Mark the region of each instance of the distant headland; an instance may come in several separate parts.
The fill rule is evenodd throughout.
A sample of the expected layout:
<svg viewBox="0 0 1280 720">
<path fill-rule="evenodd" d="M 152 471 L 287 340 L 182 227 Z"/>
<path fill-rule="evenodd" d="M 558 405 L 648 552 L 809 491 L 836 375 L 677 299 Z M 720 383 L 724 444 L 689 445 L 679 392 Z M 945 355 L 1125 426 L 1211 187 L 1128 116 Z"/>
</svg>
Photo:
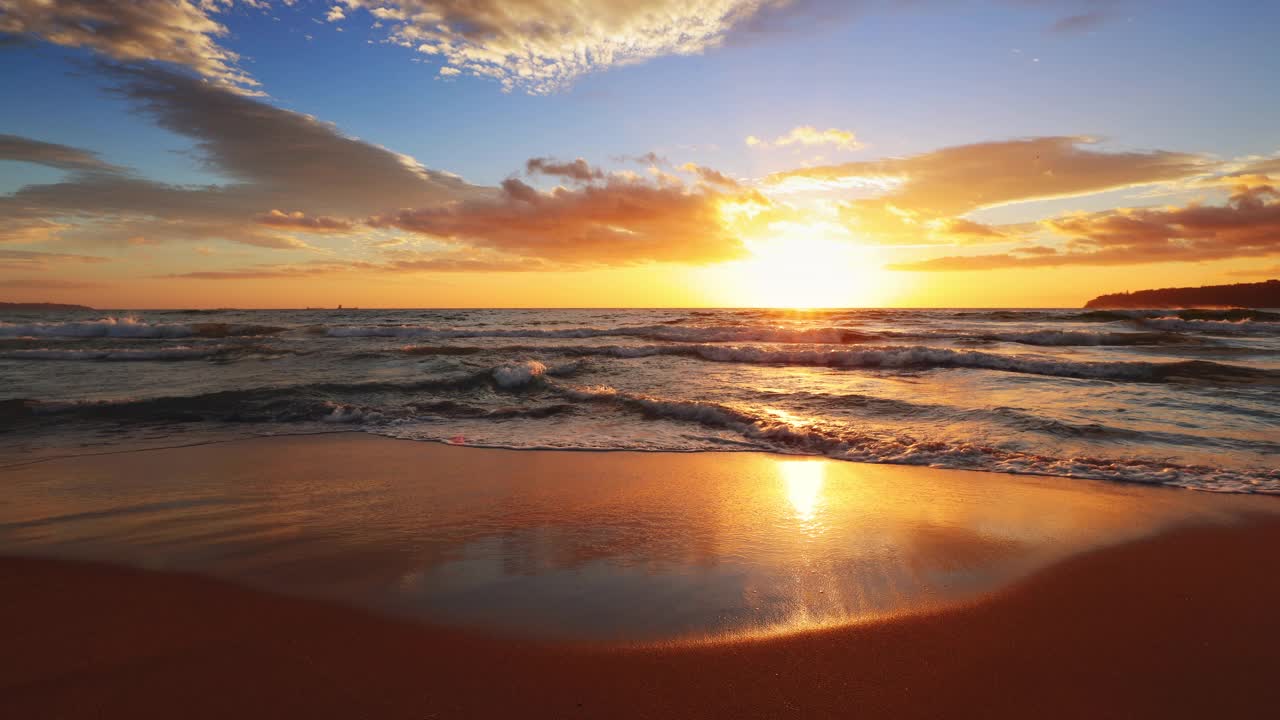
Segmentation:
<svg viewBox="0 0 1280 720">
<path fill-rule="evenodd" d="M 1170 288 L 1143 290 L 1130 293 L 1120 293 L 1097 296 L 1083 306 L 1088 309 L 1119 308 L 1196 308 L 1217 307 L 1280 308 L 1280 280 L 1273 279 L 1264 282 L 1195 287 Z"/>
<path fill-rule="evenodd" d="M 95 309 L 87 306 L 73 304 L 49 303 L 20 303 L 0 302 L 0 311 L 56 311 L 79 310 L 92 310 Z"/>
</svg>

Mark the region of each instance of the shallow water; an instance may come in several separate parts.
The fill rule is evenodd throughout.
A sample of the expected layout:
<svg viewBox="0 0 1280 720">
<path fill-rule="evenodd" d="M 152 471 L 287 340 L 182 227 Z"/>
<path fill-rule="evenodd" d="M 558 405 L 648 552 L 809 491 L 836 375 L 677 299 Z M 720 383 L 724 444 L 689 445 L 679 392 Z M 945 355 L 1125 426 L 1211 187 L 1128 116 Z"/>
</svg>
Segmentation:
<svg viewBox="0 0 1280 720">
<path fill-rule="evenodd" d="M 1230 492 L 1280 493 L 1280 314 L 1254 311 L 866 310 L 807 312 L 756 310 L 379 310 L 371 311 L 151 311 L 131 314 L 91 312 L 4 316 L 0 330 L 0 463 L 102 449 L 119 443 L 167 445 L 249 435 L 283 434 L 345 428 L 394 437 L 500 447 L 701 451 L 759 450 L 863 461 L 1142 482 Z"/>
<path fill-rule="evenodd" d="M 859 622 L 971 600 L 1072 553 L 1122 542 L 1181 524 L 1232 522 L 1244 513 L 1280 511 L 1272 498 L 1198 494 L 1124 484 L 873 465 L 761 454 L 561 453 L 465 449 L 345 434 L 255 440 L 39 463 L 0 471 L 0 553 L 69 556 L 212 574 L 274 590 L 341 601 L 433 622 L 560 639 L 639 643 L 751 637 Z"/>
</svg>

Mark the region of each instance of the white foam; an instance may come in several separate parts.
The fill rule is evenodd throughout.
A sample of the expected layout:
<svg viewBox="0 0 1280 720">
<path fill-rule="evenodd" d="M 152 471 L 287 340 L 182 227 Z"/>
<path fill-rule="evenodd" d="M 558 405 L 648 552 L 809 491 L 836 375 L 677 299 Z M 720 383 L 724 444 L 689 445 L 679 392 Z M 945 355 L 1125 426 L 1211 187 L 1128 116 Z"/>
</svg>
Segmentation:
<svg viewBox="0 0 1280 720">
<path fill-rule="evenodd" d="M 108 350 L 69 350 L 44 348 L 15 350 L 4 352 L 0 357 L 7 359 L 62 361 L 140 361 L 202 359 L 224 352 L 222 348 L 196 348 L 185 346 L 178 346 L 151 350 L 126 349 Z"/>
<path fill-rule="evenodd" d="M 563 351 L 581 354 L 633 358 L 665 355 L 691 357 L 718 362 L 829 367 L 906 369 L 913 368 L 971 368 L 1084 379 L 1143 381 L 1160 379 L 1168 372 L 1187 363 L 1158 363 L 1131 361 L 1105 362 L 1087 362 L 921 346 L 893 346 L 852 349 L 782 349 L 770 347 L 711 345 L 648 345 L 644 346 L 607 346 L 558 348 Z M 1210 363 L 1199 363 L 1206 370 L 1247 373 L 1248 368 Z"/>
<path fill-rule="evenodd" d="M 547 371 L 547 366 L 537 361 L 524 361 L 526 362 L 508 364 L 497 367 L 492 370 L 492 375 L 496 383 L 501 387 L 510 389 L 527 385 L 537 378 L 542 377 Z"/>
<path fill-rule="evenodd" d="M 183 324 L 148 323 L 129 316 L 122 317 L 106 317 L 95 321 L 73 322 L 37 323 L 21 324 L 4 322 L 0 323 L 0 337 L 70 337 L 77 338 L 100 337 L 135 338 L 178 338 L 191 336 L 196 333 L 191 327 Z"/>
<path fill-rule="evenodd" d="M 652 340 L 676 342 L 751 342 L 840 344 L 865 340 L 871 336 L 853 329 L 836 327 L 806 328 L 743 326 L 733 325 L 694 327 L 676 327 L 664 325 L 629 326 L 606 328 L 585 327 L 558 329 L 457 329 L 407 325 L 395 326 L 350 326 L 329 328 L 326 333 L 333 337 L 406 337 L 428 339 L 493 338 L 585 339 L 600 337 L 634 337 Z"/>
<path fill-rule="evenodd" d="M 340 424 L 355 423 L 380 418 L 381 413 L 370 412 L 356 406 L 336 403 L 326 401 L 324 405 L 332 408 L 330 412 L 319 419 L 323 422 Z"/>
<path fill-rule="evenodd" d="M 1211 334 L 1240 335 L 1257 335 L 1280 334 L 1280 323 L 1247 319 L 1237 321 L 1184 319 L 1177 317 L 1170 316 L 1139 319 L 1138 323 L 1142 326 L 1168 331 L 1190 331 Z"/>
<path fill-rule="evenodd" d="M 977 337 L 994 339 L 999 341 L 1038 346 L 1127 346 L 1147 344 L 1187 342 L 1181 336 L 1138 332 L 1106 332 L 1041 330 L 1039 331 L 994 333 L 981 335 Z"/>
<path fill-rule="evenodd" d="M 1280 494 L 1280 470 L 1241 471 L 1217 467 L 1183 465 L 1153 460 L 1122 460 L 1081 456 L 1063 458 L 1009 450 L 966 442 L 943 442 L 900 436 L 886 437 L 862 433 L 847 426 L 802 424 L 781 416 L 766 416 L 751 410 L 716 403 L 658 398 L 620 391 L 608 386 L 580 387 L 554 386 L 568 398 L 580 401 L 606 402 L 640 411 L 654 417 L 698 423 L 705 426 L 729 430 L 772 450 L 822 455 L 843 460 L 890 464 L 902 464 L 1023 474 L 1047 475 L 1168 485 L 1210 491 Z"/>
</svg>

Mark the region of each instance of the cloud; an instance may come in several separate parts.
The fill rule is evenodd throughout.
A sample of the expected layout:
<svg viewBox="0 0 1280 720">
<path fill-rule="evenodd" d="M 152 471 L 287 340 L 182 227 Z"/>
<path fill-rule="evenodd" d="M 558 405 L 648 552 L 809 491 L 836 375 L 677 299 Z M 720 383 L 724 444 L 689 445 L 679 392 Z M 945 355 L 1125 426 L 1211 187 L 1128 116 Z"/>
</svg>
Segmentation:
<svg viewBox="0 0 1280 720">
<path fill-rule="evenodd" d="M 842 212 L 846 222 L 875 241 L 886 243 L 919 243 L 925 229 L 940 220 L 957 217 L 978 209 L 1027 201 L 1076 196 L 1195 177 L 1214 169 L 1214 164 L 1202 155 L 1162 151 L 1138 152 L 1106 152 L 1090 149 L 1094 139 L 1065 136 L 1033 138 L 955 146 L 913 156 L 797 169 L 769 176 L 768 183 L 783 189 L 789 184 L 880 185 L 889 189 L 877 196 L 845 202 Z"/>
<path fill-rule="evenodd" d="M 733 41 L 746 41 L 788 33 L 811 35 L 815 30 L 845 21 L 857 11 L 874 7 L 889 11 L 900 3 L 883 1 L 787 0 L 584 0 L 557 3 L 548 0 L 338 0 L 319 12 L 327 23 L 348 22 L 361 7 L 368 12 L 375 27 L 386 28 L 388 41 L 444 61 L 438 76 L 470 75 L 495 80 L 505 88 L 545 94 L 565 87 L 584 74 L 638 63 L 662 56 L 699 54 Z M 223 45 L 231 33 L 217 18 L 238 4 L 233 0 L 132 0 L 123 3 L 98 0 L 5 0 L 0 18 L 0 37 L 32 37 L 63 46 L 88 48 L 121 62 L 160 61 L 186 67 L 219 85 L 245 93 L 259 94 L 257 82 L 240 67 L 240 56 Z M 1089 29 L 1112 17 L 1114 0 L 1068 0 L 1060 4 L 1073 13 L 1054 22 L 1054 32 L 1076 32 Z M 270 6 L 265 0 L 242 0 L 239 5 L 266 10 Z"/>
<path fill-rule="evenodd" d="M 38 141 L 16 135 L 0 134 L 0 160 L 5 160 L 38 164 L 57 169 L 78 172 L 106 172 L 119 173 L 121 169 L 102 161 L 96 153 L 64 145 Z"/>
<path fill-rule="evenodd" d="M 1090 213 L 1075 213 L 1043 221 L 1044 228 L 1067 239 L 1064 249 L 1042 246 L 1021 248 L 1018 253 L 944 257 L 892 266 L 893 269 L 935 271 L 1078 265 L 1123 265 L 1183 261 L 1204 261 L 1280 254 L 1280 192 L 1272 185 L 1238 186 L 1224 205 L 1216 206 L 1193 203 L 1178 207 L 1154 208 L 1126 208 Z"/>
<path fill-rule="evenodd" d="M 227 28 L 211 17 L 232 4 L 215 0 L 132 0 L 128 2 L 103 2 L 99 0 L 5 0 L 0 18 L 0 33 L 31 36 L 59 45 L 88 48 L 120 61 L 158 60 L 185 66 L 220 85 L 243 92 L 252 90 L 258 83 L 238 67 L 239 56 L 218 44 L 218 39 L 227 36 Z"/>
<path fill-rule="evenodd" d="M 1232 271 L 1227 273 L 1228 275 L 1242 277 L 1257 277 L 1280 278 L 1280 264 L 1269 266 Z"/>
<path fill-rule="evenodd" d="M 1091 11 L 1072 15 L 1059 19 L 1050 26 L 1050 31 L 1056 33 L 1073 33 L 1086 32 L 1097 28 L 1109 20 L 1109 14 L 1101 11 Z"/>
<path fill-rule="evenodd" d="M 40 217 L 37 212 L 16 207 L 8 207 L 4 199 L 0 197 L 0 243 L 36 243 L 50 240 L 69 227 L 67 224 Z"/>
<path fill-rule="evenodd" d="M 696 174 L 701 181 L 713 185 L 717 185 L 728 188 L 737 188 L 741 184 L 736 180 L 715 169 L 691 163 L 687 163 L 681 166 L 682 170 Z"/>
<path fill-rule="evenodd" d="M 215 281 L 282 279 L 294 279 L 345 273 L 493 272 L 528 272 L 548 269 L 545 263 L 536 259 L 471 256 L 464 253 L 449 252 L 441 254 L 402 252 L 382 262 L 355 261 L 341 262 L 322 261 L 300 264 L 267 264 L 231 270 L 197 271 L 164 275 L 161 278 Z"/>
<path fill-rule="evenodd" d="M 956 146 L 903 158 L 855 162 L 798 169 L 770 176 L 770 182 L 781 182 L 791 178 L 834 180 L 894 178 L 902 183 L 886 198 L 898 207 L 939 215 L 957 215 L 980 208 L 1031 200 L 1075 196 L 1190 177 L 1206 172 L 1214 166 L 1205 156 L 1167 151 L 1135 152 L 1105 152 L 1088 149 L 1097 140 L 1081 136 L 1059 136 L 990 142 Z"/>
<path fill-rule="evenodd" d="M 829 128 L 825 130 L 819 130 L 811 126 L 801 126 L 792 129 L 789 133 L 775 140 L 775 145 L 784 146 L 793 144 L 812 145 L 830 144 L 842 149 L 850 150 L 859 149 L 861 145 L 856 139 L 856 135 L 851 131 Z"/>
<path fill-rule="evenodd" d="M 930 223 L 930 231 L 959 244 L 975 244 L 987 242 L 998 242 L 1008 240 L 1010 229 L 1003 229 L 990 225 L 963 218 L 947 218 Z"/>
<path fill-rule="evenodd" d="M 392 227 L 450 242 L 566 264 L 625 264 L 650 261 L 710 262 L 738 257 L 744 250 L 736 235 L 724 226 L 720 204 L 733 198 L 705 187 L 699 190 L 662 182 L 657 184 L 615 176 L 574 189 L 560 187 L 542 193 L 513 177 L 504 182 L 501 196 L 490 199 L 466 201 L 432 209 L 411 210 L 371 219 L 375 227 Z"/>
<path fill-rule="evenodd" d="M 345 0 L 346 6 L 367 8 L 379 22 L 389 23 L 389 40 L 441 60 L 461 73 L 496 80 L 506 89 L 519 88 L 535 94 L 557 91 L 586 73 L 642 62 L 660 56 L 697 54 L 721 45 L 730 31 L 766 10 L 782 15 L 808 4 L 791 0 L 706 0 L 696 3 L 679 0 L 618 1 L 612 0 L 477 2 L 470 0 Z"/>
<path fill-rule="evenodd" d="M 87 289 L 104 287 L 103 283 L 62 279 L 37 277 L 35 278 L 23 278 L 0 280 L 0 288 L 11 289 L 67 290 L 72 289 Z"/>
<path fill-rule="evenodd" d="M 209 168 L 236 181 L 253 184 L 255 193 L 289 197 L 296 202 L 274 202 L 269 207 L 292 207 L 308 213 L 355 214 L 369 212 L 371 208 L 420 204 L 453 197 L 472 188 L 454 176 L 425 168 L 413 158 L 342 134 L 332 125 L 308 115 L 274 107 L 263 102 L 224 91 L 184 75 L 152 69 L 115 68 L 110 71 L 122 81 L 117 90 L 162 127 L 195 140 L 202 159 Z"/>
<path fill-rule="evenodd" d="M 156 68 L 104 67 L 104 71 L 118 82 L 112 91 L 130 101 L 160 126 L 193 139 L 197 159 L 211 171 L 227 179 L 223 184 L 194 186 L 157 182 L 105 163 L 86 150 L 8 136 L 0 144 L 0 157 L 40 162 L 68 171 L 68 176 L 58 182 L 28 185 L 0 199 L 0 239 L 28 241 L 33 233 L 51 234 L 49 223 L 56 223 L 56 233 L 78 243 L 122 244 L 140 237 L 150 240 L 199 240 L 220 239 L 271 248 L 306 248 L 306 243 L 270 231 L 291 223 L 293 229 L 334 232 L 355 226 L 351 220 L 404 207 L 418 207 L 496 192 L 470 185 L 452 175 L 424 168 L 412 158 L 348 136 L 309 115 L 284 110 L 184 74 Z M 270 212 L 287 207 L 289 216 L 272 218 Z"/>
<path fill-rule="evenodd" d="M 526 163 L 526 172 L 531 175 L 538 174 L 550 176 L 558 176 L 581 182 L 586 182 L 603 177 L 603 173 L 597 169 L 593 169 L 582 157 L 570 162 L 559 162 L 549 158 L 531 158 Z"/>
<path fill-rule="evenodd" d="M 796 127 L 772 141 L 772 146 L 783 147 L 793 145 L 813 146 L 824 145 L 832 145 L 840 149 L 849 150 L 855 150 L 863 146 L 858 142 L 854 132 L 835 128 L 829 128 L 823 131 L 807 125 Z M 748 136 L 747 145 L 768 147 L 770 143 L 762 141 L 754 136 Z"/>
<path fill-rule="evenodd" d="M 68 263 L 77 264 L 92 264 L 109 262 L 108 258 L 72 254 L 17 250 L 0 249 L 0 270 L 43 270 L 54 264 Z"/>
<path fill-rule="evenodd" d="M 260 224 L 274 227 L 290 229 L 316 233 L 345 232 L 352 229 L 354 223 L 342 219 L 325 216 L 308 216 L 298 211 L 288 213 L 273 209 L 268 213 L 257 216 L 255 220 Z"/>
<path fill-rule="evenodd" d="M 217 185 L 186 186 L 161 183 L 103 163 L 88 151 L 22 139 L 8 141 L 12 153 L 58 163 L 69 175 L 58 182 L 28 185 L 0 199 L 0 219 L 27 228 L 37 220 L 61 222 L 60 240 L 76 244 L 129 246 L 141 243 L 224 240 L 273 249 L 311 249 L 305 242 L 283 231 L 355 234 L 366 220 L 376 228 L 392 227 L 438 238 L 471 255 L 398 258 L 389 266 L 406 271 L 481 271 L 620 264 L 654 261 L 706 262 L 740 256 L 742 244 L 722 223 L 720 203 L 734 197 L 727 177 L 706 167 L 696 172 L 705 182 L 691 189 L 672 174 L 660 173 L 652 180 L 606 174 L 580 159 L 567 162 L 535 157 L 525 164 L 526 172 L 573 180 L 574 187 L 542 192 L 513 177 L 497 188 L 475 187 L 452 175 L 425 168 L 411 158 L 343 134 L 308 115 L 283 110 L 191 77 L 162 69 L 109 66 L 103 69 L 118 82 L 113 90 L 162 127 L 193 139 L 198 160 L 227 181 Z"/>
</svg>

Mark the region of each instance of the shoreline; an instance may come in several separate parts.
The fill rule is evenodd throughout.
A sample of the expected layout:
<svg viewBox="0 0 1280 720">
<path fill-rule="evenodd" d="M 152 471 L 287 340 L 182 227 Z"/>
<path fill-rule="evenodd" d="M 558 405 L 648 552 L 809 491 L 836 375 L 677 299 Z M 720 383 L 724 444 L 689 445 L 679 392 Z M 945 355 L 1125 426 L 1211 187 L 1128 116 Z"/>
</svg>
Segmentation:
<svg viewBox="0 0 1280 720">
<path fill-rule="evenodd" d="M 102 561 L 155 569 L 194 572 L 264 590 L 341 603 L 393 616 L 519 637 L 608 644 L 658 645 L 674 641 L 705 644 L 867 623 L 966 605 L 1063 558 L 1186 525 L 1230 523 L 1251 512 L 1280 514 L 1280 505 L 1241 494 L 1189 493 L 1163 486 L 856 462 L 763 453 L 575 452 L 478 448 L 342 432 L 265 437 L 56 459 L 0 470 L 6 503 L 0 503 L 0 553 Z"/>
<path fill-rule="evenodd" d="M 257 591 L 203 577 L 60 560 L 0 557 L 0 630 L 10 643 L 0 662 L 0 710 L 15 717 L 481 717 L 675 717 L 691 714 L 707 717 L 922 717 L 951 713 L 1004 717 L 1045 716 L 1264 717 L 1280 698 L 1273 676 L 1280 631 L 1272 610 L 1280 600 L 1280 576 L 1264 571 L 1280 538 L 1280 519 L 1256 516 L 1236 524 L 1187 527 L 1070 557 L 967 606 L 860 625 L 728 643 L 610 650 L 508 639 L 389 618 L 342 606 Z"/>
<path fill-rule="evenodd" d="M 1022 478 L 1040 478 L 1166 490 L 1187 491 L 1212 495 L 1280 497 L 1280 492 L 1227 490 L 1220 490 L 1158 482 L 1138 481 L 1112 477 L 1091 477 L 1019 470 L 953 467 L 892 462 L 870 462 L 866 460 L 844 458 L 816 453 L 789 453 L 774 449 L 756 448 L 723 448 L 688 450 L 668 449 L 567 447 L 547 446 L 517 447 L 497 444 L 459 443 L 444 439 L 407 438 L 364 430 L 340 429 L 219 437 L 172 445 L 146 445 L 140 442 L 122 449 L 42 456 L 31 460 L 0 464 L 0 472 L 51 462 L 218 445 L 274 439 L 303 438 L 321 436 L 348 436 L 369 437 L 398 442 L 476 450 L 520 453 L 531 452 L 602 454 L 714 455 L 723 454 L 749 454 L 791 459 L 808 459 L 882 467 L 913 468 L 931 472 L 980 473 Z"/>
</svg>

